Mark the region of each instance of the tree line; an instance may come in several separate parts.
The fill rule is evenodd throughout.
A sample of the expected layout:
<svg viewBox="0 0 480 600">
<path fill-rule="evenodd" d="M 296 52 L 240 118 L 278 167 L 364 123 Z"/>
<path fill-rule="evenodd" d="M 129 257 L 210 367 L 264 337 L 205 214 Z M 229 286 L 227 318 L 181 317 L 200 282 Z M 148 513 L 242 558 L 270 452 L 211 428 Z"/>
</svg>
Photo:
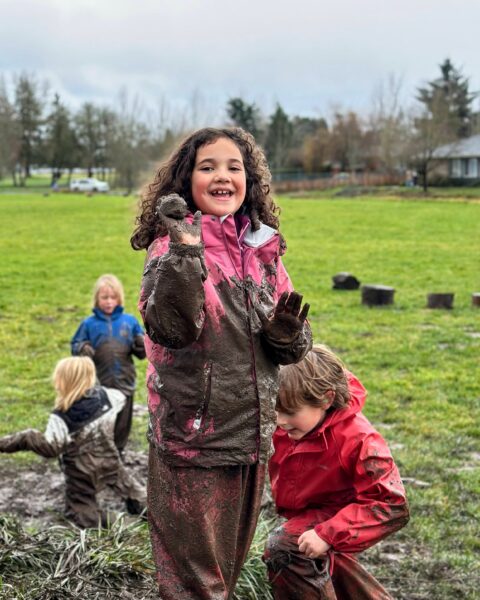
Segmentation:
<svg viewBox="0 0 480 600">
<path fill-rule="evenodd" d="M 412 105 L 404 106 L 401 100 L 401 81 L 393 76 L 373 93 L 369 114 L 361 115 L 351 110 L 334 109 L 329 118 L 288 115 L 278 102 L 271 115 L 265 115 L 257 105 L 239 97 L 230 97 L 225 108 L 224 124 L 241 126 L 252 133 L 265 150 L 272 170 L 277 177 L 312 177 L 338 172 L 370 172 L 398 174 L 408 167 L 417 169 L 426 184 L 435 149 L 439 146 L 471 135 L 479 131 L 480 115 L 472 109 L 478 93 L 470 91 L 469 79 L 448 59 L 440 64 L 440 75 L 417 89 Z M 14 186 L 24 186 L 34 166 L 50 168 L 53 183 L 64 176 L 69 178 L 75 168 L 84 168 L 91 177 L 93 173 L 131 191 L 139 182 L 142 171 L 168 154 L 178 139 L 196 126 L 195 117 L 174 123 L 165 109 L 154 119 L 146 117 L 139 100 L 129 98 L 126 92 L 121 93 L 115 107 L 86 102 L 74 112 L 63 102 L 58 93 L 51 94 L 47 83 L 38 81 L 34 75 L 23 73 L 14 78 L 13 86 L 8 87 L 4 79 L 0 79 L 0 178 L 11 177 Z M 192 106 L 193 116 L 199 107 Z"/>
</svg>

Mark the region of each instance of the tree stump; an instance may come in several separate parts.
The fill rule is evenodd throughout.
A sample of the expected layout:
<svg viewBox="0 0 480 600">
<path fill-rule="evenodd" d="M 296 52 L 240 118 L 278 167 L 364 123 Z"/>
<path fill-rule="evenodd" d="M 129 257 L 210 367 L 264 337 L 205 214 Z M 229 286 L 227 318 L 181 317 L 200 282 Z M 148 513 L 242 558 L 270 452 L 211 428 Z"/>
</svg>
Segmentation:
<svg viewBox="0 0 480 600">
<path fill-rule="evenodd" d="M 340 272 L 332 277 L 333 284 L 332 289 L 349 290 L 357 290 L 360 286 L 360 282 L 355 276 L 350 273 L 346 272 Z"/>
<path fill-rule="evenodd" d="M 362 304 L 370 306 L 386 305 L 393 304 L 394 300 L 394 294 L 395 290 L 394 288 L 382 285 L 363 285 L 361 289 L 362 299 Z"/>
<path fill-rule="evenodd" d="M 427 296 L 427 308 L 434 309 L 452 309 L 453 307 L 454 293 L 429 293 Z"/>
<path fill-rule="evenodd" d="M 472 296 L 472 306 L 476 307 L 480 307 L 480 293 L 473 293 Z"/>
</svg>

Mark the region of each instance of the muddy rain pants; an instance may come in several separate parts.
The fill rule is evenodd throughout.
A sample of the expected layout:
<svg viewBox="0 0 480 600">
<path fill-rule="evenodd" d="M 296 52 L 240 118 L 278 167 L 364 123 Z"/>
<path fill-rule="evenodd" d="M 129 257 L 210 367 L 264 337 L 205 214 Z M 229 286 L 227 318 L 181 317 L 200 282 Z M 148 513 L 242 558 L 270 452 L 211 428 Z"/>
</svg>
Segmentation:
<svg viewBox="0 0 480 600">
<path fill-rule="evenodd" d="M 290 519 L 271 533 L 268 540 L 264 557 L 275 600 L 393 600 L 377 580 L 364 569 L 353 554 L 333 552 L 329 552 L 325 559 L 310 559 L 298 550 L 297 540 L 302 533 L 313 528 L 317 522 L 306 512 L 300 516 Z"/>
<path fill-rule="evenodd" d="M 207 468 L 191 467 L 171 467 L 164 462 L 159 452 L 152 445 L 149 458 L 148 513 L 153 553 L 156 565 L 159 596 L 162 600 L 226 600 L 233 597 L 234 588 L 254 534 L 261 503 L 266 471 L 265 466 L 257 464 Z"/>
<path fill-rule="evenodd" d="M 74 464 L 63 465 L 66 485 L 65 494 L 65 516 L 82 528 L 98 527 L 99 525 L 104 527 L 114 520 L 116 515 L 101 510 L 97 502 L 96 495 L 99 490 L 93 477 L 89 474 L 81 471 Z M 116 469 L 107 474 L 105 483 L 100 489 L 107 486 L 114 490 L 125 502 L 127 510 L 130 514 L 140 514 L 145 508 L 145 496 L 144 487 L 134 480 L 120 463 Z"/>
<path fill-rule="evenodd" d="M 119 451 L 123 452 L 127 444 L 132 425 L 134 395 L 135 394 L 126 395 L 125 404 L 121 411 L 118 413 L 115 424 L 114 436 L 115 444 Z"/>
</svg>

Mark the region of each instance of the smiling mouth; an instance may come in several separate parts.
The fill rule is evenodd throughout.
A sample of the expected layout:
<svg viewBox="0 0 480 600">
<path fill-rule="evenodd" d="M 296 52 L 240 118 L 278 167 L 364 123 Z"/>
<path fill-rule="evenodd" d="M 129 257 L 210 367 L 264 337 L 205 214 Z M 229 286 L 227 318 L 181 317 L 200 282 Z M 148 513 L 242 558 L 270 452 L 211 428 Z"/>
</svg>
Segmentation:
<svg viewBox="0 0 480 600">
<path fill-rule="evenodd" d="M 233 195 L 233 191 L 227 190 L 212 190 L 209 194 L 216 198 L 220 198 L 224 199 L 229 198 Z"/>
</svg>

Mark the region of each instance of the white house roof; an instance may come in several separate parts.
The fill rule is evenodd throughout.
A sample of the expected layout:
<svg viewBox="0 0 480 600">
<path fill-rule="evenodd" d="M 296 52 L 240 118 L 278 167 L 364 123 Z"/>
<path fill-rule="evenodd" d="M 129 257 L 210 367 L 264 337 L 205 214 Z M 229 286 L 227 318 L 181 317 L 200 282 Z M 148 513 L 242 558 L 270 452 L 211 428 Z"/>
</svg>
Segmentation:
<svg viewBox="0 0 480 600">
<path fill-rule="evenodd" d="M 480 134 L 438 147 L 433 153 L 433 158 L 480 158 Z"/>
</svg>

